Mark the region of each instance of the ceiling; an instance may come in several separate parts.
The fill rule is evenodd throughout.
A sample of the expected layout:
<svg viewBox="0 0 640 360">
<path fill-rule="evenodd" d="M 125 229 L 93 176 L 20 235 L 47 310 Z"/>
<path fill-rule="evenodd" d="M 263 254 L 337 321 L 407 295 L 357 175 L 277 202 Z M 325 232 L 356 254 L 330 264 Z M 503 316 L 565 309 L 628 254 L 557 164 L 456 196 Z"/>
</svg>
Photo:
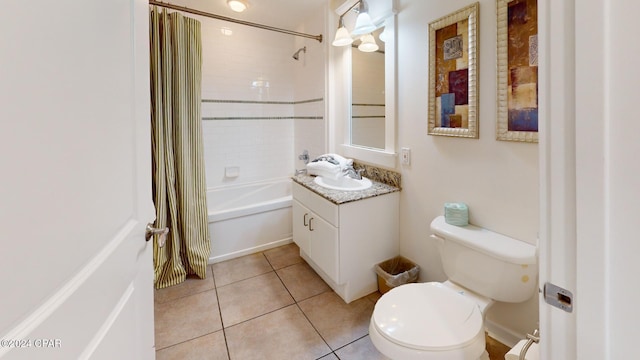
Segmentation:
<svg viewBox="0 0 640 360">
<path fill-rule="evenodd" d="M 295 31 L 298 25 L 308 18 L 315 15 L 322 14 L 321 8 L 330 0 L 246 0 L 249 4 L 249 8 L 241 13 L 234 12 L 229 9 L 226 4 L 226 0 L 156 0 L 160 2 L 166 2 L 223 16 L 261 24 Z"/>
</svg>

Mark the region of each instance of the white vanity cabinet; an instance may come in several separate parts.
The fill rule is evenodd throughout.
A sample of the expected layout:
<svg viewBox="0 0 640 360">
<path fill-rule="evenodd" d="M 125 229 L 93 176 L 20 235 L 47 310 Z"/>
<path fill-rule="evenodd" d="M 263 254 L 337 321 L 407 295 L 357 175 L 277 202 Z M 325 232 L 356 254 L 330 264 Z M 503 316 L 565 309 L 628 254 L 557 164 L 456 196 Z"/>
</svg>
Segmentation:
<svg viewBox="0 0 640 360">
<path fill-rule="evenodd" d="M 293 186 L 293 240 L 300 248 L 301 255 L 318 274 L 348 303 L 372 292 L 377 289 L 377 279 L 374 269 L 376 264 L 395 256 L 400 252 L 398 239 L 399 227 L 398 209 L 399 205 L 399 193 L 395 192 L 367 198 L 338 205 L 326 199 L 294 181 Z"/>
</svg>

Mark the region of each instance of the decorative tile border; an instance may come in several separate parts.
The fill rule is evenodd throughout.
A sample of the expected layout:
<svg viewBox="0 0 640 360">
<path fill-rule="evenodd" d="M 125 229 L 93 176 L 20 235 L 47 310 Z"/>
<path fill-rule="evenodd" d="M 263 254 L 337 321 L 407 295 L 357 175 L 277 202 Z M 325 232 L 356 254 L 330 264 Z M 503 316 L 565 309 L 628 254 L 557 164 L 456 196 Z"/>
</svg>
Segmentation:
<svg viewBox="0 0 640 360">
<path fill-rule="evenodd" d="M 325 100 L 322 98 L 316 98 L 318 99 L 313 99 L 297 101 L 264 101 L 242 100 L 233 100 L 211 99 L 202 99 L 201 102 L 204 103 L 217 103 L 240 104 L 260 104 L 283 105 L 295 105 L 299 104 L 308 103 L 319 102 Z"/>
<path fill-rule="evenodd" d="M 231 120 L 281 120 L 302 119 L 307 119 L 320 120 L 325 118 L 322 116 L 290 116 L 286 117 L 202 117 L 202 121 Z"/>
<path fill-rule="evenodd" d="M 361 115 L 357 116 L 353 115 L 350 117 L 353 119 L 368 119 L 381 118 L 385 118 L 385 116 L 383 115 Z"/>
<path fill-rule="evenodd" d="M 355 103 L 351 105 L 354 106 L 359 106 L 376 107 L 385 107 L 385 104 L 378 104 L 360 103 Z"/>
<path fill-rule="evenodd" d="M 322 98 L 312 99 L 297 101 L 265 101 L 243 100 L 233 100 L 211 99 L 202 99 L 201 103 L 231 104 L 244 104 L 267 105 L 297 105 L 324 101 L 323 97 Z M 324 119 L 324 116 L 245 116 L 247 117 L 239 116 L 224 116 L 210 117 L 206 116 L 201 119 L 205 121 L 240 120 L 290 120 L 294 119 L 299 120 L 320 120 Z"/>
</svg>

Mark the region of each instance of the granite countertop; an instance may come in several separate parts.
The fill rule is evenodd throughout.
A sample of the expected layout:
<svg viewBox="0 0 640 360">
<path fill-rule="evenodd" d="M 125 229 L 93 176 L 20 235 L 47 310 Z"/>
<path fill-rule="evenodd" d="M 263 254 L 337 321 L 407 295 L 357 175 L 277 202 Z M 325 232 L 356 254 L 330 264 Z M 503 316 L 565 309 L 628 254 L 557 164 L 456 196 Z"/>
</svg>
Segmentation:
<svg viewBox="0 0 640 360">
<path fill-rule="evenodd" d="M 369 189 L 354 191 L 345 191 L 329 189 L 316 184 L 314 181 L 315 176 L 300 174 L 292 177 L 293 181 L 309 189 L 315 193 L 338 205 L 350 202 L 386 194 L 400 191 L 399 187 L 389 185 L 370 179 L 372 181 L 372 185 Z"/>
</svg>

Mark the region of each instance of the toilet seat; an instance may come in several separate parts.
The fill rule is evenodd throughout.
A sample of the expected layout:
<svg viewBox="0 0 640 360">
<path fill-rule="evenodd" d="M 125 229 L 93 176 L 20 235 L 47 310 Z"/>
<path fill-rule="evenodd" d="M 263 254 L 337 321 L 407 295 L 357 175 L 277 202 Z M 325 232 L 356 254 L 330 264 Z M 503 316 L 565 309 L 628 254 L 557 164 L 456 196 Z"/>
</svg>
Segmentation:
<svg viewBox="0 0 640 360">
<path fill-rule="evenodd" d="M 474 302 L 439 282 L 407 284 L 393 289 L 378 300 L 373 313 L 371 325 L 375 327 L 378 333 L 387 340 L 400 346 L 420 351 L 447 351 L 466 347 L 479 340 L 484 340 L 483 328 L 483 320 L 482 315 L 478 307 Z"/>
</svg>

